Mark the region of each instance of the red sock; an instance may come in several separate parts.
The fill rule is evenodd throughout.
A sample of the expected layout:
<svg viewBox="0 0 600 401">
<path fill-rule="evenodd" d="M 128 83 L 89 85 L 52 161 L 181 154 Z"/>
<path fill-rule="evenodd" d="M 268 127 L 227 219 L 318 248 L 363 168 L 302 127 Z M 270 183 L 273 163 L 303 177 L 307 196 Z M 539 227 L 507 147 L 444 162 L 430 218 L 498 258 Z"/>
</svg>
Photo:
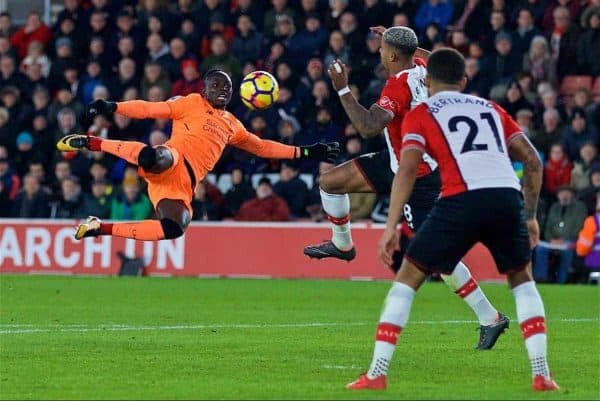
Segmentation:
<svg viewBox="0 0 600 401">
<path fill-rule="evenodd" d="M 101 144 L 103 140 L 104 139 L 94 136 L 89 136 L 88 139 L 88 149 L 91 151 L 101 151 Z"/>
<path fill-rule="evenodd" d="M 152 241 L 161 240 L 165 238 L 164 232 L 160 221 L 156 220 L 144 220 L 139 222 L 117 223 L 102 223 L 100 228 L 102 235 L 111 235 L 117 237 L 129 238 L 139 240 L 145 240 Z"/>
<path fill-rule="evenodd" d="M 138 163 L 138 157 L 141 150 L 148 145 L 140 142 L 130 141 L 104 140 L 99 138 L 93 139 L 91 137 L 89 145 L 90 150 L 96 150 L 91 148 L 94 146 L 99 146 L 98 150 L 100 150 L 114 155 L 132 164 L 137 165 Z M 93 146 L 91 142 L 94 142 Z"/>
</svg>

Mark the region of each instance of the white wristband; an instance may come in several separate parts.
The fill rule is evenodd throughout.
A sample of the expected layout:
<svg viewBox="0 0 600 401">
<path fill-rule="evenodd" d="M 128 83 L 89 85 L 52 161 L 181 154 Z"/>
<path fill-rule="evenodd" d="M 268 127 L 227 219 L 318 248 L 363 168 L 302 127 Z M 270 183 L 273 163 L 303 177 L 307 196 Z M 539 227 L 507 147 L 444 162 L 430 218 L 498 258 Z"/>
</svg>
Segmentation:
<svg viewBox="0 0 600 401">
<path fill-rule="evenodd" d="M 350 88 L 347 86 L 345 86 L 345 87 L 341 89 L 337 92 L 340 97 L 346 94 L 351 92 Z"/>
</svg>

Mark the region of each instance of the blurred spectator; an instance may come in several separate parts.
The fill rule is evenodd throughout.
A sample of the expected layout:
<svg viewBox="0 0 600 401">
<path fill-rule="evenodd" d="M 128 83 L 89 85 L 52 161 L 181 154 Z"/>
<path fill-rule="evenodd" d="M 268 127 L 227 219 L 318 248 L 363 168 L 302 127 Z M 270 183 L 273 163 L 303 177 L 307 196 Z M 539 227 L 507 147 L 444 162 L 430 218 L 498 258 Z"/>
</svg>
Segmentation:
<svg viewBox="0 0 600 401">
<path fill-rule="evenodd" d="M 204 182 L 200 182 L 196 189 L 195 193 L 194 198 L 191 203 L 193 210 L 193 220 L 208 221 L 220 220 L 220 217 L 218 207 L 210 199 L 207 195 L 206 185 Z"/>
<path fill-rule="evenodd" d="M 160 34 L 153 33 L 148 36 L 146 41 L 147 55 L 147 61 L 156 61 L 162 64 L 166 58 L 169 53 L 169 47 L 164 41 Z"/>
<path fill-rule="evenodd" d="M 0 180 L 2 187 L 1 191 L 6 194 L 8 199 L 13 200 L 15 199 L 19 190 L 20 186 L 20 179 L 14 170 L 10 166 L 8 157 L 9 155 L 6 147 L 0 145 Z"/>
<path fill-rule="evenodd" d="M 573 165 L 569 160 L 566 155 L 562 144 L 558 143 L 552 145 L 549 157 L 544 168 L 543 181 L 543 190 L 549 195 L 554 195 L 559 188 L 570 183 L 571 179 L 571 174 L 573 169 Z"/>
<path fill-rule="evenodd" d="M 565 145 L 568 157 L 574 161 L 580 161 L 579 149 L 586 143 L 591 142 L 598 145 L 598 135 L 594 127 L 587 126 L 584 109 L 578 108 L 574 108 L 571 113 L 570 123 L 565 132 Z"/>
<path fill-rule="evenodd" d="M 170 40 L 169 53 L 162 59 L 161 63 L 163 68 L 170 78 L 171 80 L 175 81 L 182 78 L 182 64 L 184 60 L 193 58 L 191 54 L 188 52 L 186 44 L 181 38 L 176 37 Z"/>
<path fill-rule="evenodd" d="M 261 54 L 263 45 L 264 37 L 261 33 L 257 31 L 249 15 L 242 14 L 238 17 L 237 24 L 238 33 L 233 40 L 231 47 L 231 54 L 242 63 L 252 62 L 258 59 Z"/>
<path fill-rule="evenodd" d="M 380 57 L 379 50 L 381 42 L 381 37 L 373 32 L 369 32 L 366 37 L 366 45 L 360 51 L 360 56 L 351 59 L 351 81 L 355 82 L 363 90 L 368 82 L 363 78 L 372 74 L 375 68 L 380 62 Z"/>
<path fill-rule="evenodd" d="M 58 198 L 62 190 L 62 184 L 63 180 L 71 175 L 71 170 L 69 162 L 66 160 L 58 160 L 55 164 L 54 171 L 54 175 L 50 183 L 51 190 L 53 195 Z"/>
<path fill-rule="evenodd" d="M 83 116 L 84 108 L 80 101 L 75 98 L 72 93 L 69 85 L 65 82 L 58 86 L 55 98 L 50 105 L 48 110 L 49 120 L 51 124 L 57 124 L 58 115 L 60 111 L 67 108 L 71 110 L 75 113 L 76 120 L 80 121 Z"/>
<path fill-rule="evenodd" d="M 550 0 L 548 5 L 545 10 L 545 11 L 541 25 L 545 32 L 549 34 L 555 29 L 558 23 L 556 17 L 556 9 L 563 8 L 567 10 L 573 21 L 577 21 L 582 8 L 583 3 L 577 1 L 571 0 Z"/>
<path fill-rule="evenodd" d="M 8 125 L 9 121 L 9 114 L 7 109 L 3 107 L 0 107 L 0 146 L 6 147 L 10 146 L 10 142 L 14 134 L 12 128 Z"/>
<path fill-rule="evenodd" d="M 579 233 L 576 245 L 576 252 L 577 256 L 584 257 L 584 266 L 589 269 L 597 270 L 600 269 L 600 235 L 598 235 L 600 228 L 600 196 L 596 196 L 596 204 L 595 209 L 592 215 L 588 216 L 584 222 L 583 227 Z"/>
<path fill-rule="evenodd" d="M 16 27 L 13 26 L 12 22 L 12 18 L 9 12 L 4 11 L 0 13 L 0 36 L 7 37 L 9 37 L 13 35 L 16 31 Z"/>
<path fill-rule="evenodd" d="M 580 191 L 577 198 L 585 204 L 589 214 L 593 214 L 595 210 L 596 204 L 596 197 L 599 192 L 600 194 L 600 163 L 594 163 L 590 168 L 590 186 Z"/>
<path fill-rule="evenodd" d="M 210 46 L 212 54 L 204 59 L 201 65 L 201 71 L 204 72 L 214 68 L 219 68 L 224 70 L 231 74 L 232 81 L 237 82 L 241 77 L 241 64 L 235 57 L 229 54 L 226 41 L 222 35 L 216 35 L 211 38 Z"/>
<path fill-rule="evenodd" d="M 197 62 L 193 59 L 186 59 L 181 64 L 181 69 L 184 77 L 174 83 L 171 90 L 171 96 L 185 96 L 192 93 L 201 93 L 204 87 L 204 83 L 200 75 Z"/>
<path fill-rule="evenodd" d="M 513 34 L 513 47 L 517 55 L 521 58 L 529 50 L 532 39 L 536 36 L 543 34 L 535 26 L 534 16 L 531 10 L 527 8 L 523 8 L 518 11 L 517 23 L 517 27 Z"/>
<path fill-rule="evenodd" d="M 455 30 L 450 33 L 450 40 L 449 47 L 453 48 L 459 52 L 464 56 L 468 55 L 469 44 L 469 40 L 464 31 L 460 30 Z"/>
<path fill-rule="evenodd" d="M 446 28 L 451 20 L 453 12 L 453 7 L 452 3 L 442 0 L 428 0 L 422 2 L 415 16 L 414 24 L 418 33 L 424 33 L 427 24 L 434 22 L 439 26 L 442 32 L 445 32 Z"/>
<path fill-rule="evenodd" d="M 292 19 L 296 16 L 292 8 L 288 7 L 287 0 L 271 0 L 273 7 L 265 12 L 263 20 L 263 31 L 266 36 L 269 37 L 275 36 L 276 34 L 275 28 L 277 23 L 281 16 L 286 16 Z"/>
<path fill-rule="evenodd" d="M 425 27 L 425 31 L 420 37 L 420 46 L 427 50 L 431 51 L 436 44 L 443 42 L 443 37 L 438 24 L 436 23 L 430 23 Z"/>
<path fill-rule="evenodd" d="M 162 131 L 160 130 L 155 130 L 151 132 L 149 139 L 149 145 L 153 147 L 164 144 L 168 139 L 167 135 Z"/>
<path fill-rule="evenodd" d="M 23 131 L 16 136 L 16 151 L 13 157 L 14 162 L 14 166 L 18 175 L 22 177 L 28 171 L 30 163 L 34 160 L 40 158 L 39 151 L 34 146 L 33 136 L 28 131 Z"/>
<path fill-rule="evenodd" d="M 273 191 L 285 200 L 289 207 L 291 212 L 292 218 L 305 217 L 307 216 L 306 209 L 308 192 L 308 188 L 306 184 L 299 176 L 298 164 L 292 161 L 285 161 L 281 166 L 279 182 L 278 180 L 273 187 Z"/>
<path fill-rule="evenodd" d="M 547 40 L 542 36 L 535 36 L 531 41 L 530 47 L 528 53 L 526 53 L 523 59 L 523 71 L 530 73 L 534 80 L 535 85 L 542 81 L 546 81 L 555 84 L 557 79 L 556 72 L 556 64 L 550 53 Z"/>
<path fill-rule="evenodd" d="M 517 111 L 515 120 L 519 126 L 525 134 L 532 142 L 536 140 L 541 134 L 535 129 L 533 121 L 533 112 L 529 109 L 521 109 Z"/>
<path fill-rule="evenodd" d="M 68 175 L 60 183 L 61 187 L 60 200 L 52 206 L 51 217 L 55 218 L 72 219 L 84 218 L 87 217 L 84 208 L 84 197 L 81 190 L 80 181 L 76 176 Z"/>
<path fill-rule="evenodd" d="M 496 53 L 487 59 L 484 67 L 482 67 L 482 72 L 492 79 L 493 82 L 497 85 L 507 84 L 514 78 L 521 68 L 522 63 L 512 48 L 512 39 L 510 35 L 504 32 L 497 33 L 495 40 L 495 45 Z"/>
<path fill-rule="evenodd" d="M 255 192 L 251 185 L 245 177 L 243 169 L 239 168 L 234 168 L 231 172 L 232 186 L 224 196 L 224 201 L 222 205 L 222 209 L 224 217 L 233 217 L 238 211 L 243 203 L 251 199 L 255 196 Z"/>
<path fill-rule="evenodd" d="M 47 194 L 41 189 L 39 178 L 32 174 L 26 174 L 23 178 L 23 188 L 15 198 L 10 215 L 15 218 L 47 218 L 50 216 L 49 201 Z"/>
<path fill-rule="evenodd" d="M 31 106 L 23 101 L 20 90 L 17 87 L 8 85 L 0 89 L 0 100 L 7 111 L 8 111 L 9 117 L 7 124 L 10 132 L 17 132 L 28 127 L 31 118 L 32 110 Z M 9 149 L 13 149 L 14 145 L 13 141 L 9 139 Z"/>
<path fill-rule="evenodd" d="M 30 44 L 35 41 L 39 41 L 45 49 L 52 37 L 52 31 L 43 23 L 39 14 L 37 11 L 31 11 L 28 15 L 25 25 L 14 33 L 10 38 L 11 45 L 16 49 L 18 57 L 22 59 L 27 55 L 27 50 Z"/>
<path fill-rule="evenodd" d="M 141 98 L 147 100 L 148 98 L 148 93 L 151 87 L 156 86 L 160 87 L 164 93 L 171 93 L 171 81 L 167 73 L 163 70 L 161 65 L 158 62 L 150 61 L 145 65 L 144 72 L 144 76 L 141 83 Z"/>
<path fill-rule="evenodd" d="M 577 51 L 577 47 L 580 34 L 577 25 L 572 23 L 571 14 L 567 7 L 560 6 L 555 8 L 553 13 L 554 23 L 554 27 L 550 36 L 550 46 L 552 57 L 556 62 L 557 70 L 557 74 L 560 79 L 567 75 L 578 74 Z M 574 0 L 570 3 L 576 3 Z"/>
<path fill-rule="evenodd" d="M 123 181 L 123 191 L 114 197 L 111 204 L 110 213 L 110 219 L 115 220 L 143 220 L 149 218 L 153 212 L 153 208 L 147 196 L 143 193 L 141 191 L 139 179 L 135 176 L 126 176 Z"/>
<path fill-rule="evenodd" d="M 262 177 L 259 182 L 256 191 L 256 197 L 243 203 L 235 216 L 235 220 L 248 221 L 286 221 L 290 220 L 290 211 L 288 206 L 282 198 L 274 194 L 270 180 L 266 177 Z"/>
<path fill-rule="evenodd" d="M 353 12 L 347 11 L 341 15 L 339 22 L 339 30 L 342 34 L 346 45 L 348 46 L 351 53 L 356 54 L 360 53 L 364 46 L 364 39 L 365 31 L 360 30 L 356 16 Z"/>
<path fill-rule="evenodd" d="M 38 41 L 34 41 L 29 44 L 26 57 L 22 60 L 20 66 L 21 70 L 26 71 L 31 65 L 36 64 L 40 65 L 41 69 L 41 75 L 45 78 L 47 78 L 49 74 L 51 63 L 50 59 L 48 57 L 45 53 L 43 44 Z"/>
<path fill-rule="evenodd" d="M 593 7 L 590 3 L 589 9 L 592 10 L 584 16 L 583 26 L 585 30 L 578 41 L 577 56 L 580 66 L 580 73 L 585 74 L 589 74 L 593 76 L 600 76 L 600 60 L 597 56 L 600 52 L 600 6 Z"/>
<path fill-rule="evenodd" d="M 263 33 L 263 25 L 264 11 L 262 8 L 262 2 L 255 0 L 238 0 L 236 4 L 232 3 L 234 21 L 238 21 L 241 15 L 248 15 L 258 31 Z M 270 32 L 267 32 L 267 35 L 270 35 Z"/>
<path fill-rule="evenodd" d="M 321 22 L 318 14 L 312 13 L 307 15 L 304 29 L 297 32 L 291 37 L 288 46 L 288 50 L 290 54 L 291 61 L 297 69 L 303 68 L 307 60 L 314 56 L 320 56 L 323 52 L 327 44 L 328 38 L 328 33 L 326 29 L 321 26 Z"/>
<path fill-rule="evenodd" d="M 597 154 L 598 153 L 596 144 L 592 142 L 587 142 L 580 149 L 580 161 L 575 162 L 571 175 L 571 186 L 574 187 L 576 191 L 581 191 L 591 186 L 591 169 L 592 165 L 598 162 Z"/>
<path fill-rule="evenodd" d="M 521 88 L 517 81 L 512 81 L 509 85 L 507 89 L 506 96 L 504 100 L 499 103 L 511 116 L 516 117 L 517 111 L 523 109 L 533 110 L 533 105 L 527 101 L 527 100 L 523 95 Z"/>
<path fill-rule="evenodd" d="M 539 243 L 535 250 L 535 260 L 533 266 L 533 274 L 536 281 L 546 282 L 550 281 L 549 271 L 550 265 L 550 257 L 551 251 L 558 253 L 559 262 L 558 262 L 556 282 L 561 283 L 566 283 L 568 278 L 568 274 L 571 267 L 574 255 L 574 246 L 579 232 L 587 215 L 587 211 L 584 204 L 576 199 L 574 189 L 568 186 L 564 186 L 559 189 L 557 194 L 558 202 L 552 205 L 549 211 L 545 226 L 543 238 L 546 242 Z"/>
<path fill-rule="evenodd" d="M 15 60 L 12 56 L 8 55 L 3 55 L 0 59 L 0 87 L 11 86 L 21 89 L 25 87 L 26 83 L 26 77 L 16 68 L 16 64 Z"/>
</svg>

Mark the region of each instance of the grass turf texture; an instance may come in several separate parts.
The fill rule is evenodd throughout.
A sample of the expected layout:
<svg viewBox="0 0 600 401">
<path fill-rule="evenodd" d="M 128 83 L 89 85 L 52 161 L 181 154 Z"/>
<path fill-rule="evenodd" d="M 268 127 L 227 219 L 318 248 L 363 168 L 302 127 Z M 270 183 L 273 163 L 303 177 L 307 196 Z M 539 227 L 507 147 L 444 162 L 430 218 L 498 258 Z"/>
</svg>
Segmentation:
<svg viewBox="0 0 600 401">
<path fill-rule="evenodd" d="M 386 392 L 351 392 L 343 388 L 370 363 L 375 325 L 390 283 L 336 281 L 118 278 L 20 276 L 0 276 L 0 399 L 429 399 L 600 399 L 600 292 L 597 286 L 539 286 L 547 308 L 550 366 L 563 390 L 549 395 L 530 391 L 530 369 L 515 313 L 512 295 L 504 285 L 483 285 L 484 290 L 497 307 L 512 317 L 511 328 L 491 351 L 474 351 L 478 326 L 470 309 L 442 283 L 426 283 L 417 295 L 408 324 L 401 337 L 391 369 Z"/>
</svg>

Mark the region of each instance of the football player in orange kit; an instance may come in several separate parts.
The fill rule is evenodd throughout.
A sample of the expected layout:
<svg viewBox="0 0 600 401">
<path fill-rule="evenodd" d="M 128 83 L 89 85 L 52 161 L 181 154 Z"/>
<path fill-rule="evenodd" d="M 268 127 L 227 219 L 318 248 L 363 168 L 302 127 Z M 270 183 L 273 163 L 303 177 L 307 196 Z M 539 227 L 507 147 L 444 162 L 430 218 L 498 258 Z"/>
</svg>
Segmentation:
<svg viewBox="0 0 600 401">
<path fill-rule="evenodd" d="M 173 98 L 165 102 L 149 102 L 138 100 L 122 102 L 110 102 L 97 99 L 88 105 L 87 113 L 90 118 L 100 114 L 107 115 L 117 113 L 133 118 L 169 118 L 173 120 L 172 138 L 163 145 L 152 147 L 144 143 L 131 141 L 107 140 L 92 136 L 72 134 L 63 138 L 56 144 L 59 151 L 71 151 L 86 150 L 108 152 L 138 166 L 138 171 L 148 184 L 148 193 L 159 220 L 146 220 L 137 222 L 103 223 L 99 218 L 91 216 L 77 227 L 75 239 L 93 236 L 108 235 L 143 240 L 156 240 L 177 238 L 183 234 L 192 217 L 191 203 L 196 186 L 215 165 L 227 145 L 232 145 L 261 157 L 283 159 L 298 159 L 305 158 L 333 163 L 339 153 L 339 143 L 318 143 L 308 146 L 290 146 L 263 139 L 247 131 L 240 121 L 225 109 L 232 96 L 232 83 L 228 74 L 221 70 L 211 70 L 204 75 L 205 88 L 202 94 L 194 94 Z"/>
</svg>

